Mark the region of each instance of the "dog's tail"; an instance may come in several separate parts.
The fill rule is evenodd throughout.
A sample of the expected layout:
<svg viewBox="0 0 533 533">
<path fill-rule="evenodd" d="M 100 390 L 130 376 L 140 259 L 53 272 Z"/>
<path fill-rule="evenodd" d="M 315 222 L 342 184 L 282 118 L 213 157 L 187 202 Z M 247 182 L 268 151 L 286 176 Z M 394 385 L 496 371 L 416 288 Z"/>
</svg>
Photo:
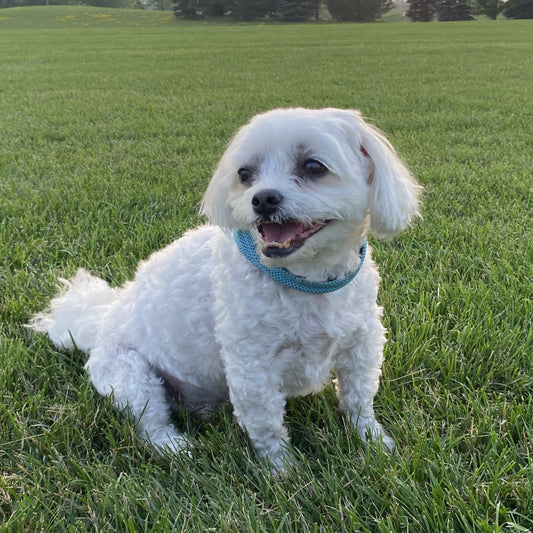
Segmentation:
<svg viewBox="0 0 533 533">
<path fill-rule="evenodd" d="M 75 347 L 85 352 L 89 351 L 94 345 L 100 326 L 103 317 L 110 304 L 118 299 L 118 290 L 112 288 L 102 279 L 92 276 L 83 269 L 79 269 L 74 278 L 69 281 L 60 279 L 64 286 L 60 294 L 52 300 L 48 311 L 35 315 L 28 325 L 28 327 L 39 333 L 47 333 L 54 345 L 62 350 L 71 350 Z"/>
</svg>

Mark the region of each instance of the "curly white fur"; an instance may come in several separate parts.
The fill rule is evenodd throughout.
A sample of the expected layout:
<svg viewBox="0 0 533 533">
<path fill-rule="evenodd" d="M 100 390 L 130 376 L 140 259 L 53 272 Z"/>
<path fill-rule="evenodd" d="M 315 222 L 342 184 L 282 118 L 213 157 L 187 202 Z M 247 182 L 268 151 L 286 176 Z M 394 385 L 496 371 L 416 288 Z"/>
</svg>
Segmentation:
<svg viewBox="0 0 533 533">
<path fill-rule="evenodd" d="M 205 194 L 202 210 L 212 223 L 192 231 L 140 264 L 134 280 L 115 290 L 82 270 L 66 285 L 66 290 L 51 302 L 50 311 L 37 315 L 30 326 L 38 332 L 47 332 L 55 345 L 66 350 L 76 346 L 90 355 L 86 365 L 95 388 L 103 395 L 113 394 L 115 405 L 130 411 L 138 423 L 140 436 L 159 446 L 179 452 L 190 445 L 169 422 L 173 401 L 195 410 L 213 409 L 230 397 L 238 423 L 245 428 L 259 456 L 268 459 L 275 468 L 283 469 L 288 457 L 288 434 L 283 421 L 286 398 L 319 391 L 335 371 L 340 408 L 349 416 L 362 438 L 377 437 L 390 449 L 394 443 L 374 417 L 373 402 L 380 379 L 385 332 L 380 322 L 381 308 L 376 304 L 379 276 L 369 248 L 363 267 L 353 282 L 336 292 L 317 295 L 303 293 L 277 284 L 241 256 L 230 234 L 234 230 L 250 230 L 256 240 L 262 263 L 272 267 L 283 267 L 295 274 L 317 282 L 342 276 L 358 266 L 360 247 L 369 231 L 385 238 L 405 228 L 417 213 L 418 186 L 383 135 L 364 121 L 358 112 L 333 109 L 311 110 L 297 108 L 276 110 L 257 116 L 237 133 L 224 154 Z M 285 243 L 265 236 L 266 226 L 276 224 Z M 264 195 L 274 190 L 274 200 Z"/>
</svg>

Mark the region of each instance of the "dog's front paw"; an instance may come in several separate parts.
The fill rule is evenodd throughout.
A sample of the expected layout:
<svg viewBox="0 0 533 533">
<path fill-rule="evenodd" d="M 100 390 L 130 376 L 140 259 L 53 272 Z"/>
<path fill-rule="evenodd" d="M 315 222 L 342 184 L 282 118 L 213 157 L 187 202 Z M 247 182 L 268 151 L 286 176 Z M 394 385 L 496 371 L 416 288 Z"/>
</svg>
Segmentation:
<svg viewBox="0 0 533 533">
<path fill-rule="evenodd" d="M 190 450 L 191 446 L 188 440 L 177 432 L 172 425 L 171 425 L 154 432 L 148 435 L 149 441 L 154 447 L 158 451 L 161 453 L 169 453 L 177 454 L 184 453 L 191 456 Z"/>
<path fill-rule="evenodd" d="M 296 462 L 291 452 L 290 445 L 284 445 L 275 451 L 271 451 L 267 452 L 263 450 L 257 450 L 257 454 L 261 460 L 273 475 L 283 475 L 291 468 L 296 467 Z"/>
<path fill-rule="evenodd" d="M 358 417 L 355 423 L 360 438 L 365 441 L 371 440 L 383 444 L 390 453 L 395 447 L 394 439 L 388 435 L 379 422 L 373 417 Z"/>
</svg>

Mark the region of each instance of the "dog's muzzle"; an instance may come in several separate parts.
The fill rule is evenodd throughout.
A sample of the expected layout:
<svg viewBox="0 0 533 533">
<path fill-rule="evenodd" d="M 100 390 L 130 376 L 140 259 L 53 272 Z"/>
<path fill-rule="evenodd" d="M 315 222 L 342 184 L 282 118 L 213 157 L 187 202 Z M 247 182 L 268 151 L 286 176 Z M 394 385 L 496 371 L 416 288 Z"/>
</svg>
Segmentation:
<svg viewBox="0 0 533 533">
<path fill-rule="evenodd" d="M 309 224 L 305 224 L 301 222 L 290 220 L 291 221 L 273 222 L 262 222 L 258 224 L 257 229 L 262 242 L 259 243 L 259 249 L 264 256 L 271 258 L 278 258 L 287 256 L 303 246 L 308 239 L 317 233 L 327 225 L 331 221 L 317 221 Z"/>
</svg>

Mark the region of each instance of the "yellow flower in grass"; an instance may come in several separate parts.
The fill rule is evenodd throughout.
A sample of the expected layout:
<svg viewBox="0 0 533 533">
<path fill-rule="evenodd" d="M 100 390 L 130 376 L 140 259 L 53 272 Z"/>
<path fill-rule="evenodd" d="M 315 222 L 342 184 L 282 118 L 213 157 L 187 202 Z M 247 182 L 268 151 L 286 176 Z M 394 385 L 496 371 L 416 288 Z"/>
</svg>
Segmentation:
<svg viewBox="0 0 533 533">
<path fill-rule="evenodd" d="M 93 19 L 99 19 L 105 21 L 113 21 L 112 15 L 104 14 L 94 14 L 96 15 L 91 15 L 89 16 Z"/>
<path fill-rule="evenodd" d="M 55 17 L 54 21 L 65 22 L 66 22 L 75 18 L 75 15 L 67 15 L 63 17 Z"/>
</svg>

